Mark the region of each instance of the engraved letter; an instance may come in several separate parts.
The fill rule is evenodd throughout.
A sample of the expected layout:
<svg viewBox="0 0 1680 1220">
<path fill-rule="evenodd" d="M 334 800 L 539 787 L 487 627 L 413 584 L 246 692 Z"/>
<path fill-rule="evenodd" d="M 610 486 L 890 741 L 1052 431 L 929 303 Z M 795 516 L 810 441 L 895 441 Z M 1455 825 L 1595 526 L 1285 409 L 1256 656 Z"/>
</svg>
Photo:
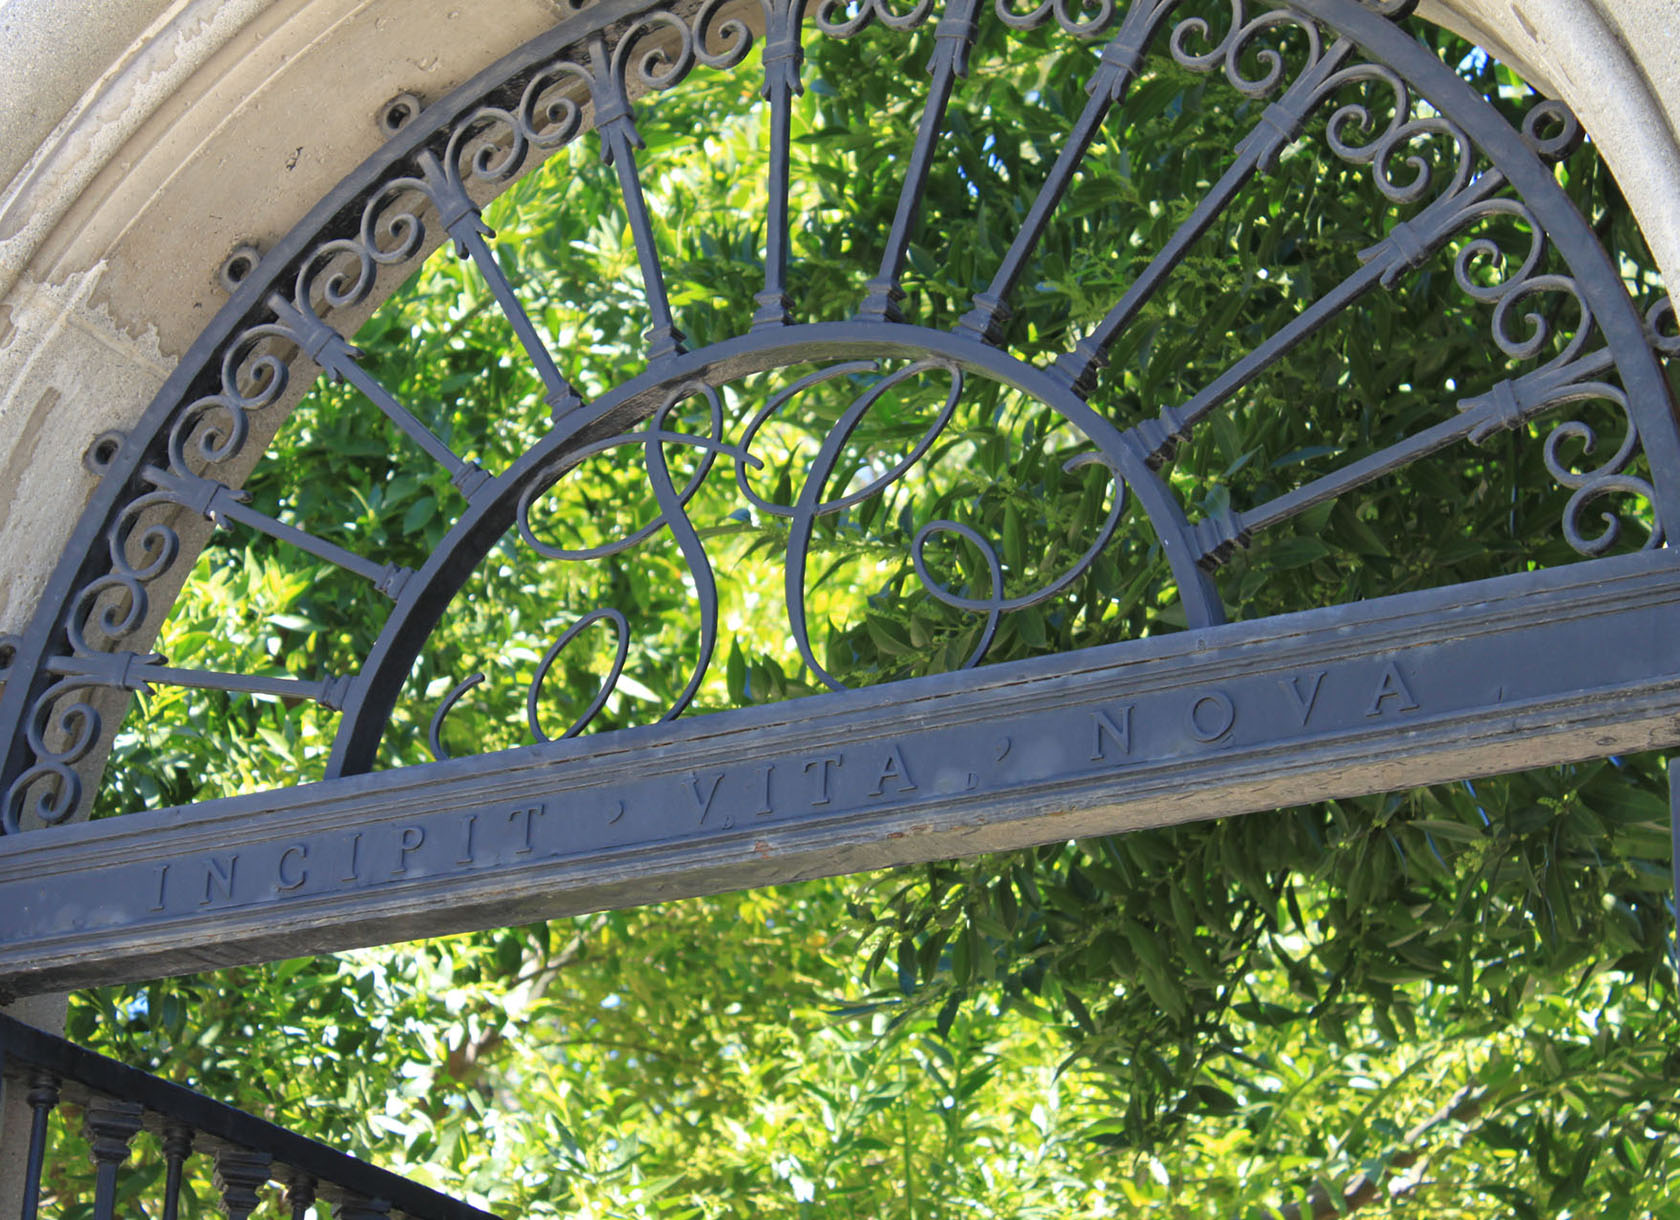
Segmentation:
<svg viewBox="0 0 1680 1220">
<path fill-rule="evenodd" d="M 700 825 L 705 823 L 717 791 L 726 773 L 718 772 L 711 780 L 709 788 L 702 796 L 701 781 L 697 773 L 691 773 L 688 782 L 689 789 L 699 815 Z"/>
<path fill-rule="evenodd" d="M 465 819 L 463 828 L 464 832 L 464 845 L 462 855 L 457 859 L 456 864 L 465 866 L 475 863 L 474 848 L 474 833 L 478 814 L 468 814 Z"/>
<path fill-rule="evenodd" d="M 166 882 L 170 866 L 166 864 L 158 867 L 158 890 L 157 901 L 149 910 L 156 911 L 166 910 L 165 891 Z"/>
<path fill-rule="evenodd" d="M 774 813 L 770 790 L 771 777 L 775 769 L 774 764 L 765 764 L 762 768 L 762 793 L 760 807 L 754 812 L 760 816 L 767 816 Z"/>
<path fill-rule="evenodd" d="M 1090 761 L 1103 761 L 1106 757 L 1105 737 L 1111 739 L 1118 747 L 1121 755 L 1129 755 L 1133 705 L 1127 704 L 1121 710 L 1118 724 L 1105 710 L 1098 710 L 1091 713 L 1093 729 L 1093 747 Z"/>
<path fill-rule="evenodd" d="M 842 753 L 830 756 L 825 756 L 808 761 L 804 765 L 804 771 L 807 775 L 815 768 L 820 767 L 817 796 L 809 802 L 814 806 L 827 805 L 831 800 L 829 785 L 830 767 L 841 765 L 843 758 Z"/>
<path fill-rule="evenodd" d="M 509 812 L 509 821 L 514 822 L 523 816 L 523 845 L 515 850 L 515 854 L 530 854 L 533 850 L 533 825 L 534 817 L 546 815 L 546 804 L 541 804 Z"/>
<path fill-rule="evenodd" d="M 1234 725 L 1236 710 L 1233 701 L 1222 692 L 1214 691 L 1199 697 L 1191 706 L 1187 719 L 1187 726 L 1192 736 L 1203 743 L 1214 743 L 1229 734 Z"/>
<path fill-rule="evenodd" d="M 407 861 L 409 856 L 423 845 L 427 834 L 423 826 L 406 826 L 400 831 L 399 852 L 399 860 L 391 875 L 404 875 L 408 872 Z"/>
<path fill-rule="evenodd" d="M 360 881 L 359 870 L 359 848 L 362 837 L 361 832 L 352 834 L 350 853 L 349 875 L 342 877 L 341 882 L 348 884 Z"/>
<path fill-rule="evenodd" d="M 286 892 L 301 888 L 308 880 L 308 869 L 302 866 L 308 861 L 308 844 L 296 844 L 286 849 L 280 857 L 277 866 L 276 892 Z M 288 864 L 295 856 L 298 864 L 295 877 L 288 877 Z"/>
<path fill-rule="evenodd" d="M 1376 717 L 1384 713 L 1383 700 L 1393 697 L 1399 701 L 1396 706 L 1402 711 L 1416 711 L 1419 706 L 1394 661 L 1389 661 L 1386 665 L 1366 712 L 1367 717 Z"/>
<path fill-rule="evenodd" d="M 224 862 L 214 857 L 206 857 L 205 893 L 200 905 L 208 905 L 215 900 L 214 890 L 220 889 L 222 898 L 227 901 L 232 901 L 234 894 L 234 883 L 238 854 L 233 852 Z"/>
<path fill-rule="evenodd" d="M 1289 698 L 1299 715 L 1301 727 L 1305 727 L 1313 710 L 1327 672 L 1321 669 L 1313 676 L 1310 690 L 1303 694 L 1300 684 L 1301 680 L 1297 675 L 1279 679 L 1279 684 Z"/>
<path fill-rule="evenodd" d="M 915 791 L 918 786 L 910 779 L 907 767 L 899 746 L 895 743 L 889 746 L 888 754 L 884 760 L 875 787 L 869 791 L 869 795 L 878 797 L 883 795 L 886 784 L 890 781 L 894 783 L 897 791 L 901 793 Z"/>
</svg>

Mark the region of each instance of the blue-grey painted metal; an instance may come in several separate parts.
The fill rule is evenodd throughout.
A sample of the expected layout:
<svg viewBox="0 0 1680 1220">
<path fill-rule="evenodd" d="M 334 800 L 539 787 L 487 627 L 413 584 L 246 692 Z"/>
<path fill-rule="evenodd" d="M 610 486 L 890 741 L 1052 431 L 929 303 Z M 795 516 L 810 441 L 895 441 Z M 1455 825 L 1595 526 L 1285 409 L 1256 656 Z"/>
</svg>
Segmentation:
<svg viewBox="0 0 1680 1220">
<path fill-rule="evenodd" d="M 260 260 L 240 250 L 226 268 L 232 295 L 133 431 L 89 448 L 99 486 L 25 633 L 1 642 L 0 887 L 13 914 L 0 929 L 0 980 L 13 991 L 443 931 L 607 904 L 1007 845 L 1679 742 L 1663 616 L 1672 614 L 1674 568 L 1662 529 L 1680 514 L 1680 430 L 1659 358 L 1680 348 L 1663 313 L 1640 317 L 1597 238 L 1560 189 L 1552 166 L 1580 137 L 1572 116 L 1545 102 L 1515 129 L 1397 24 L 1411 5 L 1344 0 L 1232 1 L 1223 30 L 1171 0 L 1032 8 L 951 0 L 938 10 L 920 118 L 880 263 L 849 321 L 803 322 L 788 287 L 792 114 L 807 38 L 915 28 L 935 18 L 935 0 L 899 12 L 886 4 L 764 0 L 760 34 L 721 0 L 660 6 L 604 0 L 429 107 L 398 98 L 385 117 L 393 138 Z M 1057 597 L 1104 555 L 1124 512 L 1146 520 L 1170 566 L 1189 634 L 853 693 L 817 656 L 806 620 L 807 574 L 816 524 L 914 471 L 970 387 L 984 381 L 1028 395 L 1079 435 L 1081 464 L 1107 472 L 1110 511 L 1076 564 L 1028 592 L 1006 594 L 997 544 L 955 520 L 928 523 L 910 545 L 922 593 L 979 624 L 970 668 L 984 661 L 1004 616 Z M 612 625 L 618 653 L 599 695 L 563 736 L 583 731 L 625 672 L 628 626 L 620 607 L 589 608 L 554 640 L 526 694 L 534 751 L 450 760 L 410 774 L 370 775 L 402 684 L 471 575 L 511 529 L 535 553 L 569 562 L 612 553 L 666 530 L 685 561 L 700 618 L 689 679 L 647 728 L 551 743 L 534 710 L 543 677 L 587 626 Z M 1211 575 L 1262 532 L 1447 446 L 1474 444 L 1590 399 L 1626 417 L 1624 441 L 1584 472 L 1558 451 L 1597 440 L 1585 422 L 1564 418 L 1545 443 L 1546 468 L 1571 492 L 1560 528 L 1583 561 L 1565 570 L 1232 627 Z M 1438 257 L 1490 317 L 1489 343 L 1520 372 L 1455 402 L 1449 418 L 1263 503 L 1192 512 L 1165 473 L 1178 447 L 1245 387 L 1368 294 L 1389 290 Z M 1368 170 L 1386 199 L 1413 210 L 1374 232 L 1357 268 L 1197 393 L 1127 424 L 1088 403 L 1100 370 L 1180 259 L 1247 187 L 1325 115 L 1322 154 Z M 1104 124 L 1123 108 L 1149 54 L 1226 78 L 1258 115 L 1230 164 L 1093 329 L 1044 366 L 1002 346 L 1012 294 Z M 1084 106 L 990 282 L 950 331 L 905 319 L 901 279 L 934 163 L 983 21 L 1100 42 Z M 769 148 L 763 287 L 733 338 L 687 351 L 637 165 L 637 110 L 699 65 L 735 70 L 760 41 Z M 589 401 L 564 377 L 499 261 L 479 209 L 524 169 L 593 129 L 617 177 L 646 297 L 645 371 Z M 460 457 L 369 371 L 333 319 L 365 308 L 402 269 L 447 238 L 483 277 L 544 388 L 553 427 L 503 471 Z M 248 508 L 234 489 L 258 411 L 283 411 L 317 370 L 351 383 L 466 500 L 445 539 L 415 571 L 349 550 Z M 146 651 L 205 524 L 253 529 L 358 575 L 393 604 L 379 639 L 356 671 L 299 679 L 194 671 Z M 342 712 L 326 785 L 79 827 L 119 712 L 148 683 L 307 698 Z M 713 664 L 720 603 L 717 574 L 687 507 L 700 479 L 722 461 L 757 511 L 788 521 L 785 587 L 790 639 L 830 695 L 678 725 Z M 656 520 L 588 552 L 545 545 L 530 517 L 541 496 L 586 456 L 621 447 L 641 454 Z M 845 377 L 862 386 L 822 442 L 788 505 L 755 496 L 747 477 L 761 425 L 800 387 Z M 856 492 L 827 488 L 853 432 L 886 390 L 911 377 L 942 380 L 950 394 L 909 456 Z M 930 573 L 922 548 L 958 537 L 985 560 L 991 586 L 959 594 Z M 742 423 L 725 420 L 720 395 L 749 374 L 817 367 Z M 1616 497 L 1644 503 L 1645 558 L 1605 558 L 1623 523 L 1582 524 Z M 320 862 L 351 843 L 382 854 L 380 885 L 326 883 Z M 768 796 L 771 777 L 836 789 L 795 818 Z M 887 751 L 874 775 L 825 761 L 824 736 Z M 1319 689 L 1343 662 L 1389 684 L 1373 695 Z M 502 842 L 523 816 L 526 834 L 567 825 L 554 857 Z M 1502 626 L 1439 641 L 1432 621 L 1486 613 Z M 1469 234 L 1491 216 L 1528 231 L 1526 250 Z M 1082 753 L 1091 734 L 1137 753 L 1115 768 Z M 439 758 L 447 717 L 476 674 L 438 703 L 429 735 Z M 1542 295 L 1578 311 L 1573 331 L 1529 307 Z M 671 415 L 700 404 L 710 431 L 679 431 Z M 993 775 L 984 753 L 1002 739 L 1018 768 Z M 687 448 L 698 472 L 678 487 L 670 453 Z M 732 793 L 746 767 L 766 777 L 763 794 Z M 1417 141 L 1434 141 L 1439 161 L 1407 160 Z M 1291 58 L 1259 42 L 1288 29 Z M 469 863 L 451 871 L 433 858 L 452 849 Z M 707 753 L 727 739 L 736 764 Z M 1477 262 L 1504 262 L 1496 283 Z"/>
<path fill-rule="evenodd" d="M 540 918 L 1234 813 L 1671 744 L 1680 736 L 1680 634 L 1667 629 L 1680 609 L 1680 563 L 1661 550 L 1487 582 L 1468 603 L 1452 589 L 1425 592 L 744 710 L 203 803 L 17 837 L 0 856 L 0 979 L 15 992 L 60 989 L 98 979 L 133 978 Z"/>
</svg>

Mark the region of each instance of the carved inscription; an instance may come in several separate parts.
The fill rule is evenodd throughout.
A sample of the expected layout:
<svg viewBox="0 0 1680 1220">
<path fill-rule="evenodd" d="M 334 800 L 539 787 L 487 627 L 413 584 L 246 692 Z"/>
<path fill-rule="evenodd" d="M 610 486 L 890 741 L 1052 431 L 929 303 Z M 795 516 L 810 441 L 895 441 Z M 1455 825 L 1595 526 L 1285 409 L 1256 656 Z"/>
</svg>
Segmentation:
<svg viewBox="0 0 1680 1220">
<path fill-rule="evenodd" d="M 874 785 L 867 793 L 873 797 L 882 797 L 890 789 L 899 793 L 915 792 L 918 786 L 909 778 L 909 771 L 900 746 L 894 742 L 888 748 Z"/>
<path fill-rule="evenodd" d="M 1106 760 L 1108 747 L 1112 745 L 1121 757 L 1131 754 L 1131 741 L 1132 705 L 1128 704 L 1119 711 L 1118 718 L 1105 709 L 1096 710 L 1091 715 L 1094 743 L 1090 758 L 1093 762 Z"/>
<path fill-rule="evenodd" d="M 205 860 L 203 897 L 200 905 L 209 905 L 216 901 L 232 902 L 234 898 L 235 881 L 239 856 L 235 853 L 225 857 L 208 856 Z"/>
<path fill-rule="evenodd" d="M 815 795 L 811 797 L 810 804 L 814 807 L 831 803 L 830 788 L 831 769 L 842 764 L 845 756 L 838 754 L 829 756 L 824 756 L 806 761 L 803 766 L 804 772 L 809 775 L 816 769 L 816 784 Z"/>
<path fill-rule="evenodd" d="M 1308 724 L 1324 682 L 1326 671 L 1320 669 L 1309 675 L 1292 675 L 1278 681 L 1299 717 L 1299 723 L 1303 728 Z"/>
<path fill-rule="evenodd" d="M 277 867 L 276 892 L 283 893 L 299 889 L 307 883 L 309 875 L 307 864 L 310 846 L 306 843 L 299 843 L 287 848 L 281 853 Z"/>
<path fill-rule="evenodd" d="M 520 829 L 520 845 L 514 849 L 516 855 L 530 855 L 535 851 L 533 835 L 536 819 L 546 814 L 546 805 L 539 804 L 511 811 L 508 815 L 508 820 Z"/>
<path fill-rule="evenodd" d="M 1202 695 L 1193 701 L 1188 711 L 1187 722 L 1190 733 L 1196 740 L 1206 743 L 1223 741 L 1232 731 L 1235 725 L 1237 713 L 1235 704 L 1230 696 L 1221 691 L 1215 690 Z"/>
<path fill-rule="evenodd" d="M 467 866 L 473 864 L 475 860 L 473 845 L 474 834 L 478 819 L 478 814 L 468 814 L 463 821 L 463 846 L 461 855 L 455 860 L 458 865 Z"/>
<path fill-rule="evenodd" d="M 1439 779 L 1590 756 L 1597 750 L 1680 747 L 1680 636 L 1668 630 L 1680 601 L 1680 566 L 1669 551 L 1602 560 L 1607 576 L 1570 568 L 1490 582 L 1488 600 L 1467 607 L 1432 593 L 1303 613 L 1276 627 L 1250 623 L 802 701 L 465 759 L 114 819 L 65 833 L 0 838 L 0 981 L 25 993 L 202 968 L 204 963 L 333 950 L 402 932 L 423 935 L 790 880 L 839 870 L 918 861 L 1373 790 L 1415 763 L 1419 776 Z"/>
<path fill-rule="evenodd" d="M 1419 710 L 1419 704 L 1412 694 L 1396 662 L 1390 661 L 1383 668 L 1366 713 L 1369 718 L 1383 715 L 1385 701 L 1393 700 L 1388 709 L 1411 712 Z"/>
<path fill-rule="evenodd" d="M 1315 733 L 1364 727 L 1373 720 L 1427 711 L 1415 680 L 1396 658 L 1375 658 L 1356 665 L 1310 669 L 1065 706 L 1051 705 L 1000 728 L 934 724 L 820 753 L 792 753 L 665 773 L 616 773 L 540 800 L 429 813 L 337 831 L 239 845 L 241 850 L 148 863 L 133 887 L 139 896 L 132 919 L 166 919 L 199 911 L 406 884 L 430 878 L 533 865 L 547 860 L 693 836 L 738 833 L 737 825 L 768 825 L 844 814 L 1082 775 L 1111 776 L 1117 784 L 1132 769 Z"/>
<path fill-rule="evenodd" d="M 408 872 L 409 858 L 425 844 L 426 832 L 424 826 L 402 826 L 399 836 L 399 845 L 397 862 L 393 870 L 393 876 L 405 876 Z"/>
<path fill-rule="evenodd" d="M 688 778 L 688 786 L 699 815 L 699 823 L 704 826 L 717 794 L 718 788 L 725 776 L 724 772 L 717 772 L 710 779 L 709 784 L 704 784 L 698 774 L 691 774 Z"/>
<path fill-rule="evenodd" d="M 362 834 L 358 832 L 352 835 L 350 841 L 348 870 L 340 879 L 342 884 L 353 884 L 360 881 L 359 860 Z"/>
</svg>

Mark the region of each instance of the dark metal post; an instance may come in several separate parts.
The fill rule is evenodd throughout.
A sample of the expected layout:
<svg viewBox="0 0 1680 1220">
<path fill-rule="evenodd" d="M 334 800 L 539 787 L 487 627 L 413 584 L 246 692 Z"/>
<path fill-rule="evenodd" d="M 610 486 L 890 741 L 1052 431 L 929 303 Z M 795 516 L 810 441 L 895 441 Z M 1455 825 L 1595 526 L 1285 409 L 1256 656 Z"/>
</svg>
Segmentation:
<svg viewBox="0 0 1680 1220">
<path fill-rule="evenodd" d="M 59 1100 L 59 1079 L 49 1072 L 38 1070 L 31 1074 L 26 1100 L 32 1111 L 29 1144 L 26 1163 L 21 1212 L 21 1220 L 35 1220 L 37 1212 L 50 1115 Z"/>
<path fill-rule="evenodd" d="M 84 1131 L 89 1141 L 91 1157 L 96 1169 L 94 1220 L 113 1220 L 118 1170 L 129 1155 L 131 1141 L 141 1127 L 143 1110 L 139 1103 L 111 1100 L 98 1100 L 87 1105 L 84 1118 Z"/>
<path fill-rule="evenodd" d="M 190 1127 L 178 1122 L 170 1122 L 164 1127 L 162 1147 L 166 1163 L 165 1195 L 162 1212 L 162 1220 L 177 1220 L 184 1163 L 192 1151 L 193 1133 Z"/>
<path fill-rule="evenodd" d="M 302 1171 L 292 1169 L 286 1181 L 285 1203 L 292 1220 L 305 1220 L 316 1199 L 317 1182 L 314 1177 Z"/>
<path fill-rule="evenodd" d="M 273 1158 L 271 1154 L 250 1149 L 224 1148 L 217 1153 L 214 1180 L 222 1198 L 223 1211 L 229 1220 L 246 1220 L 262 1200 L 258 1192 L 268 1182 Z"/>
</svg>

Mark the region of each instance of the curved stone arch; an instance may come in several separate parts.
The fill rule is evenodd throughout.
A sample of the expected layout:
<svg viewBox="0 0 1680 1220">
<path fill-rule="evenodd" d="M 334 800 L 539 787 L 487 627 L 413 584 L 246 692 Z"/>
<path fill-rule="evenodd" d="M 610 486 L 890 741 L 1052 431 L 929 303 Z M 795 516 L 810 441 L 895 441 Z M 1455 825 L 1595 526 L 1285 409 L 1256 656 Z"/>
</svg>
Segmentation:
<svg viewBox="0 0 1680 1220">
<path fill-rule="evenodd" d="M 301 284 L 311 261 L 308 245 L 332 218 L 344 213 L 349 206 L 360 207 L 370 190 L 379 193 L 377 165 L 360 178 L 353 175 L 296 228 L 294 237 L 282 240 L 271 254 L 274 269 L 263 283 L 241 284 L 235 292 L 235 300 L 197 344 L 171 379 L 177 390 L 173 395 L 166 393 L 152 413 L 174 411 L 185 391 L 199 379 L 201 365 L 220 363 L 225 369 L 224 345 L 242 323 L 248 321 L 254 306 L 267 299 L 275 276 L 281 273 L 288 279 L 296 270 Z M 1571 223 L 1560 213 L 1553 214 L 1544 200 L 1557 186 L 1539 161 L 1521 152 L 1519 145 L 1508 143 L 1502 163 L 1533 204 L 1549 233 L 1555 227 L 1572 265 L 1578 260 L 1590 263 L 1597 253 L 1588 236 L 1564 236 Z M 516 52 L 511 70 L 504 65 L 503 71 L 516 71 L 521 63 L 534 65 L 555 47 L 575 43 L 582 34 L 628 15 L 603 5 L 566 20 L 557 32 L 537 42 L 530 51 Z M 1602 303 L 1595 298 L 1592 317 L 1628 351 L 1643 344 L 1639 318 L 1624 304 L 1620 308 L 1606 298 Z M 656 396 L 664 388 L 704 371 L 707 361 L 700 361 L 693 370 L 673 364 L 647 385 L 627 388 L 625 394 L 605 402 L 601 408 L 603 415 L 622 410 L 626 404 Z M 1382 42 L 1389 27 L 1358 15 L 1358 11 L 1332 0 L 1302 0 L 1300 7 L 1312 13 L 1335 15 L 1347 28 L 1358 27 L 1363 38 Z M 279 338 L 295 342 L 319 356 L 323 345 L 333 343 L 333 338 L 310 330 L 320 319 L 295 318 L 281 310 L 272 310 L 280 322 Z M 133 468 L 143 455 L 137 450 L 122 454 L 114 447 L 93 450 L 92 467 L 106 477 L 109 497 L 121 497 L 126 479 L 110 477 L 124 461 Z M 1648 446 L 1656 445 L 1651 460 L 1660 473 L 1680 469 L 1680 465 L 1663 447 L 1675 445 L 1661 418 L 1647 416 L 1641 432 Z M 392 164 L 421 146 L 421 142 L 436 131 L 418 123 L 408 135 L 390 143 L 381 166 Z M 95 577 L 101 560 L 95 555 L 80 573 L 62 575 L 55 593 L 59 598 L 76 595 L 71 586 Z M 800 340 L 819 339 L 835 343 L 834 354 L 841 357 L 853 351 L 847 344 L 868 344 L 876 340 L 827 333 L 798 336 Z M 1622 370 L 1625 377 L 1650 392 L 1660 385 L 1653 365 L 1642 370 L 1631 366 Z M 346 294 L 347 320 L 353 322 L 358 308 L 374 303 L 382 293 L 374 289 Z M 143 445 L 149 436 L 153 445 L 166 429 L 163 414 L 134 430 Z M 1162 534 L 1163 542 L 1175 535 L 1181 548 L 1189 545 L 1188 525 L 1181 518 Z M 429 587 L 423 579 L 420 586 L 439 613 L 452 590 L 443 588 L 441 599 L 436 584 Z M 119 506 L 114 498 L 96 513 L 100 523 L 95 533 L 102 532 Z M 1661 391 L 1636 394 L 1643 411 L 1664 398 Z M 1130 486 L 1141 489 L 1150 479 L 1140 467 L 1127 475 Z M 1403 60 L 1408 55 L 1403 40 L 1389 40 L 1388 53 Z M 1063 396 L 1061 390 L 1051 387 L 1038 389 L 1034 395 L 1043 402 Z M 1438 82 L 1443 89 L 1451 88 L 1450 74 L 1440 74 L 1439 65 L 1429 61 L 1442 79 Z M 301 287 L 289 306 L 308 302 L 309 292 Z M 503 507 L 519 489 L 512 485 L 496 501 Z M 1500 138 L 1490 129 L 1471 133 L 1496 143 Z M 1192 567 L 1181 567 L 1181 586 L 1190 583 Z M 235 474 L 246 455 L 229 453 Z M 707 359 L 727 364 L 731 353 L 714 354 Z M 1614 281 L 1614 270 L 1602 265 L 1597 273 Z M 1070 398 L 1063 413 L 1076 412 L 1079 404 Z M 1205 613 L 1198 618 L 1202 624 L 1217 621 Z M 365 757 L 347 769 L 360 770 L 365 764 Z M 946 358 L 957 359 L 961 352 L 942 352 Z M 1665 487 L 1659 489 L 1659 498 L 1673 494 Z M 392 263 L 406 262 L 410 249 Z M 925 350 L 932 350 L 939 345 L 930 338 Z M 120 686 L 129 680 L 126 674 L 112 685 Z M 232 357 L 236 364 L 244 358 L 235 351 Z M 551 456 L 545 452 L 532 460 L 541 461 Z M 370 268 L 369 275 L 377 275 L 380 268 Z M 144 625 L 136 624 L 137 632 L 144 634 Z M 452 112 L 440 115 L 444 121 L 452 117 Z M 562 435 L 553 443 L 557 446 L 566 438 Z M 463 469 L 460 474 L 470 477 L 472 472 Z M 1118 442 L 1115 459 L 1120 462 Z M 561 402 L 554 404 L 564 413 Z M 341 321 L 335 313 L 333 323 Z"/>
</svg>

